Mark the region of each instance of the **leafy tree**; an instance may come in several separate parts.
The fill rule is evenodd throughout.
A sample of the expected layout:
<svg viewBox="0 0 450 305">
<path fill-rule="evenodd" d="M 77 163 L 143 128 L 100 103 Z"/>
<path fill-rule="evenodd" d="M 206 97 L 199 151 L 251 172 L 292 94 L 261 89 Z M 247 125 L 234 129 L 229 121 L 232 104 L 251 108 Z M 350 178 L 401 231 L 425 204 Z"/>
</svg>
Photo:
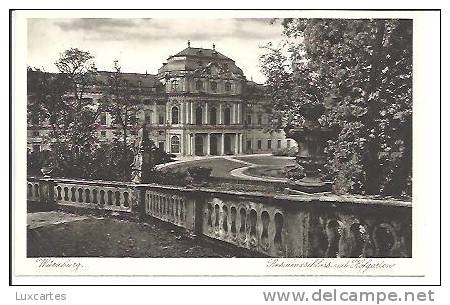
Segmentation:
<svg viewBox="0 0 450 305">
<path fill-rule="evenodd" d="M 114 65 L 114 70 L 105 88 L 107 92 L 104 99 L 96 102 L 86 98 L 86 92 L 89 87 L 94 84 L 96 71 L 93 62 L 93 57 L 87 52 L 76 49 L 69 49 L 62 53 L 56 64 L 60 73 L 48 73 L 39 69 L 28 67 L 28 116 L 30 121 L 37 122 L 40 127 L 50 124 L 52 131 L 48 139 L 51 145 L 51 152 L 41 153 L 29 153 L 28 160 L 29 174 L 41 175 L 40 170 L 43 164 L 52 163 L 54 168 L 51 175 L 72 178 L 129 181 L 131 176 L 131 166 L 134 156 L 131 133 L 135 130 L 137 121 L 136 117 L 138 98 L 133 92 L 131 87 L 121 72 L 117 61 Z M 101 143 L 96 135 L 99 115 L 106 111 L 112 114 L 114 126 L 120 128 L 112 143 Z M 170 161 L 172 156 L 156 148 L 153 142 L 151 142 L 154 151 L 152 158 L 154 165 Z"/>
<path fill-rule="evenodd" d="M 112 115 L 112 123 L 119 128 L 115 133 L 116 141 L 122 148 L 122 153 L 119 159 L 120 163 L 118 169 L 126 172 L 130 166 L 129 153 L 132 149 L 132 133 L 135 133 L 137 128 L 137 117 L 139 98 L 134 92 L 132 87 L 121 71 L 121 68 L 118 61 L 114 61 L 113 72 L 107 82 L 107 92 L 103 99 L 103 103 L 105 104 L 105 110 Z"/>
<path fill-rule="evenodd" d="M 274 109 L 275 125 L 288 130 L 292 127 L 302 127 L 305 123 L 303 113 L 305 104 L 322 104 L 326 110 L 317 120 L 322 126 L 336 130 L 337 137 L 330 141 L 325 151 L 327 155 L 326 174 L 335 181 L 335 190 L 339 192 L 352 192 L 368 194 L 398 195 L 411 194 L 412 160 L 412 20 L 385 19 L 287 19 L 282 21 L 284 26 L 284 44 L 280 47 L 271 49 L 261 58 L 262 70 L 268 79 L 269 91 L 275 103 Z"/>
<path fill-rule="evenodd" d="M 50 125 L 52 130 L 48 140 L 51 142 L 52 160 L 56 168 L 55 172 L 65 172 L 67 177 L 88 177 L 90 162 L 98 147 L 95 134 L 98 117 L 102 110 L 100 104 L 95 104 L 93 100 L 85 98 L 85 91 L 93 82 L 95 71 L 92 54 L 78 49 L 69 49 L 62 53 L 56 63 L 59 73 L 47 73 L 38 69 L 28 68 L 28 115 L 31 121 L 39 121 L 39 125 Z"/>
</svg>

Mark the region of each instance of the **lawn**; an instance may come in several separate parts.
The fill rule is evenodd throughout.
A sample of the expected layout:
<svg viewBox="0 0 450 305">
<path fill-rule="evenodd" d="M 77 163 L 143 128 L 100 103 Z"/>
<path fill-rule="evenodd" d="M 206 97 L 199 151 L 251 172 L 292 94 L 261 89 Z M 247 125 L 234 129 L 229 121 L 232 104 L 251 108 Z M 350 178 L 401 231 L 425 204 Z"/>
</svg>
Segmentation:
<svg viewBox="0 0 450 305">
<path fill-rule="evenodd" d="M 294 159 L 290 158 L 274 156 L 263 156 L 254 155 L 250 156 L 246 156 L 236 157 L 234 158 L 236 159 L 252 163 L 259 165 L 266 165 L 283 167 L 287 165 L 292 165 L 296 163 Z"/>
<path fill-rule="evenodd" d="M 215 158 L 213 159 L 199 160 L 176 164 L 166 168 L 163 168 L 163 170 L 168 171 L 184 171 L 188 168 L 193 166 L 197 166 L 208 167 L 212 168 L 211 176 L 219 178 L 235 178 L 229 174 L 231 170 L 245 166 L 243 163 L 237 162 L 221 158 Z"/>
</svg>

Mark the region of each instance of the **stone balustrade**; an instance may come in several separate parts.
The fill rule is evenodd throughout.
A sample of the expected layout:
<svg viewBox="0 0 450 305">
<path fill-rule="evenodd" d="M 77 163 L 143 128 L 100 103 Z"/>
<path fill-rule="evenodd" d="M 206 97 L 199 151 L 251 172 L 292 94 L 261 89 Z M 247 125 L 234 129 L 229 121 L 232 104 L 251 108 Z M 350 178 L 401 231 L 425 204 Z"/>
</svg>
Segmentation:
<svg viewBox="0 0 450 305">
<path fill-rule="evenodd" d="M 59 179 L 29 178 L 27 191 L 29 202 L 42 202 L 81 207 L 138 213 L 180 226 L 198 235 L 225 242 L 272 257 L 411 257 L 412 212 L 411 202 L 359 198 L 352 196 L 330 196 L 309 195 L 301 196 L 230 192 L 157 185 Z"/>
</svg>

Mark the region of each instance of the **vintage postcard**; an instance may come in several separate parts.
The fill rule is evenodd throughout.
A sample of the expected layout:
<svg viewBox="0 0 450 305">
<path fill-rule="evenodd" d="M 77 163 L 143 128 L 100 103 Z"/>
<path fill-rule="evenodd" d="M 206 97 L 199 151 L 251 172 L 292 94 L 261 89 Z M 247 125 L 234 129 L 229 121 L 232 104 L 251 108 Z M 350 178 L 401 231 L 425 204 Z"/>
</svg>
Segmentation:
<svg viewBox="0 0 450 305">
<path fill-rule="evenodd" d="M 385 283 L 432 283 L 439 280 L 439 194 L 428 191 L 439 188 L 439 11 L 220 11 L 69 11 L 21 11 L 12 12 L 13 91 L 12 96 L 14 125 L 13 276 L 21 284 L 61 276 L 56 281 L 79 283 L 88 276 L 176 277 L 179 284 L 185 277 L 224 278 L 226 282 L 245 283 L 245 278 L 290 279 L 305 284 L 312 275 L 320 282 L 361 283 L 368 278 L 381 278 Z"/>
</svg>

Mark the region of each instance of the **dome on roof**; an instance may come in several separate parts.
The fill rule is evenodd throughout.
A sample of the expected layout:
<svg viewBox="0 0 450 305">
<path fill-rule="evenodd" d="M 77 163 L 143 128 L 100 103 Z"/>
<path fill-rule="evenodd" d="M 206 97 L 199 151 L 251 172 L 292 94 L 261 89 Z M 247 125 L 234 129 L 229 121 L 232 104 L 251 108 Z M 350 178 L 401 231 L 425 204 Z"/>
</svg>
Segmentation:
<svg viewBox="0 0 450 305">
<path fill-rule="evenodd" d="M 222 74 L 227 74 L 231 76 L 244 77 L 243 71 L 238 67 L 232 59 L 219 52 L 214 49 L 196 48 L 188 47 L 174 55 L 170 56 L 160 69 L 157 71 L 160 77 L 164 74 L 172 72 L 191 72 L 197 74 L 208 73 L 208 68 L 212 66 L 217 66 Z"/>
</svg>

